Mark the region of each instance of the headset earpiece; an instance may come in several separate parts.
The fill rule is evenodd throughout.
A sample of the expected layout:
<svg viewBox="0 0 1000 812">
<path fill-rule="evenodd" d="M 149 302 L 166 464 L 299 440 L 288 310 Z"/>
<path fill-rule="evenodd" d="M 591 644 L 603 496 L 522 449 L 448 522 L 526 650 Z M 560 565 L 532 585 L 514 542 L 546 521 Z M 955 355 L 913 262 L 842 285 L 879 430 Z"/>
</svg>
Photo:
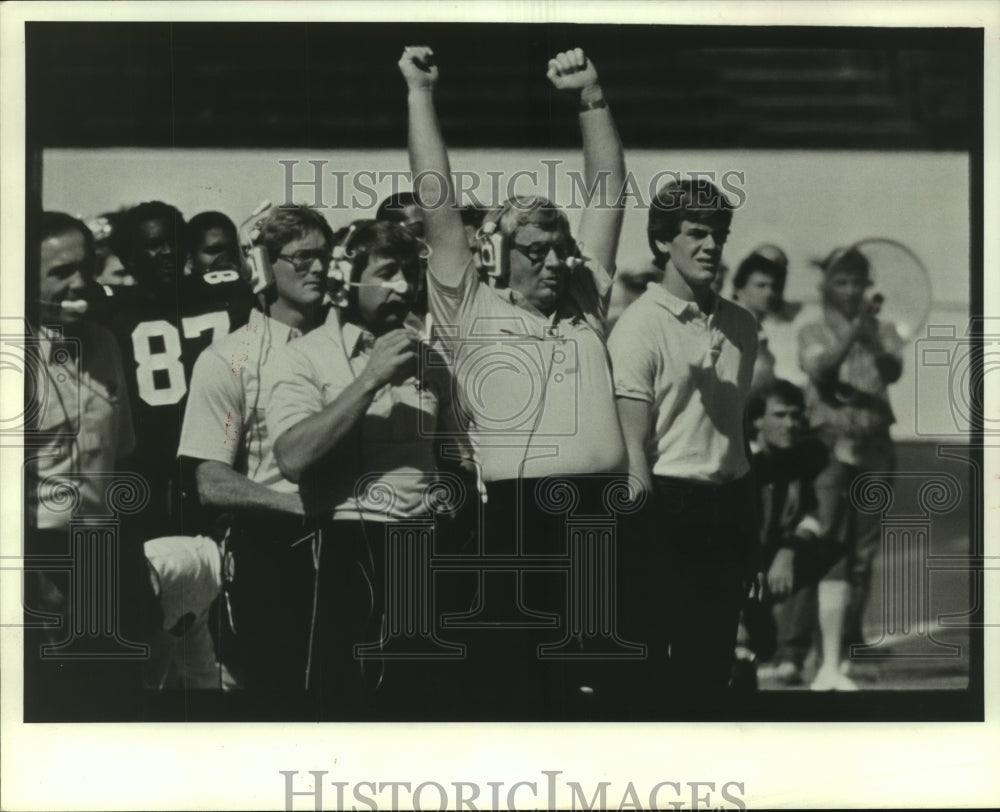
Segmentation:
<svg viewBox="0 0 1000 812">
<path fill-rule="evenodd" d="M 270 201 L 263 201 L 241 225 L 239 231 L 241 248 L 245 256 L 250 273 L 250 284 L 254 294 L 259 294 L 274 283 L 274 275 L 266 247 L 258 243 L 260 236 L 260 230 L 263 224 L 263 218 L 258 219 L 248 231 L 246 227 L 250 221 L 267 211 L 271 206 Z"/>
<path fill-rule="evenodd" d="M 489 279 L 491 285 L 495 286 L 498 281 L 506 281 L 507 272 L 503 231 L 499 227 L 499 217 L 483 223 L 476 236 L 478 246 L 477 257 L 477 266 Z"/>
</svg>

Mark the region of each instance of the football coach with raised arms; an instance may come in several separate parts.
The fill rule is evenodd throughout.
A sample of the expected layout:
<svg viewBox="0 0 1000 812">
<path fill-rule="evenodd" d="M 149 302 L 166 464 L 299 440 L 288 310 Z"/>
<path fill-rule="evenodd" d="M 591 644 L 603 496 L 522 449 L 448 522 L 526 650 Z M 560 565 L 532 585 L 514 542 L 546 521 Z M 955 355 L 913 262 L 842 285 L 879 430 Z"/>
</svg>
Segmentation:
<svg viewBox="0 0 1000 812">
<path fill-rule="evenodd" d="M 627 456 L 616 412 L 612 378 L 606 348 L 606 314 L 623 214 L 620 192 L 626 178 L 623 149 L 594 66 L 580 48 L 560 53 L 548 62 L 547 77 L 557 89 L 578 95 L 586 184 L 603 190 L 590 197 L 575 240 L 565 213 L 552 202 L 537 196 L 513 197 L 486 216 L 473 251 L 467 242 L 432 93 L 440 75 L 430 47 L 407 47 L 398 64 L 408 87 L 410 161 L 417 196 L 425 210 L 425 232 L 431 251 L 428 274 L 430 312 L 440 337 L 449 349 L 460 405 L 485 489 L 484 550 L 520 557 L 566 555 L 566 522 L 560 494 L 579 506 L 600 505 L 607 488 L 626 484 Z M 539 659 L 538 643 L 566 640 L 568 653 L 586 657 L 584 634 L 550 628 L 541 634 L 499 634 L 500 622 L 470 648 L 470 657 L 483 656 L 476 671 L 476 688 L 488 700 L 490 710 L 526 717 L 573 715 L 594 701 L 594 670 L 577 669 L 570 675 L 559 663 Z M 558 613 L 568 602 L 555 573 L 521 571 L 517 579 L 520 609 L 530 615 Z"/>
</svg>

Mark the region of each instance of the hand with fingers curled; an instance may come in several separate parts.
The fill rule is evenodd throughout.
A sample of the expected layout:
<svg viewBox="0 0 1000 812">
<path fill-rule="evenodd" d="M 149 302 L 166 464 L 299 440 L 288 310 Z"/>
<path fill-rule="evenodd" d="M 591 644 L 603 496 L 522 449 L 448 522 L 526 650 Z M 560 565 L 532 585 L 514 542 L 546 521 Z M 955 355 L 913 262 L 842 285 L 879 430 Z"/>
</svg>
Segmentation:
<svg viewBox="0 0 1000 812">
<path fill-rule="evenodd" d="M 398 63 L 400 70 L 410 90 L 432 89 L 440 76 L 435 63 L 433 49 L 426 46 L 408 46 L 404 48 L 403 53 Z"/>
<path fill-rule="evenodd" d="M 581 94 L 581 101 L 586 103 L 595 102 L 603 99 L 598 80 L 596 68 L 581 48 L 576 48 L 559 53 L 548 61 L 547 77 L 558 90 L 579 90 Z"/>
<path fill-rule="evenodd" d="M 419 335 L 415 329 L 404 327 L 385 333 L 376 340 L 366 367 L 362 376 L 371 382 L 375 390 L 387 384 L 399 385 L 408 378 L 416 373 Z"/>
</svg>

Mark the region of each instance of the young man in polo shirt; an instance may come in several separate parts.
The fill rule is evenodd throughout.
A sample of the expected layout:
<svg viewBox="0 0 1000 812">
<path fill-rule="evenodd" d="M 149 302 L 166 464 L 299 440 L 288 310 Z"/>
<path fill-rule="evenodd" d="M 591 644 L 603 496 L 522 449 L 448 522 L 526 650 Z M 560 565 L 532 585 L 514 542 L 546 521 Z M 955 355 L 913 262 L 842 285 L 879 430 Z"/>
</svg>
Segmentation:
<svg viewBox="0 0 1000 812">
<path fill-rule="evenodd" d="M 630 621 L 643 627 L 639 638 L 649 646 L 645 703 L 662 703 L 668 683 L 681 692 L 724 689 L 729 678 L 740 605 L 746 597 L 755 543 L 753 492 L 743 421 L 757 350 L 757 325 L 749 311 L 714 294 L 711 285 L 718 271 L 732 216 L 732 207 L 717 188 L 705 181 L 682 181 L 661 187 L 649 211 L 648 238 L 656 264 L 664 269 L 662 283 L 652 283 L 620 318 L 609 341 L 619 413 L 628 451 L 629 470 L 651 497 L 646 539 L 632 539 L 623 568 L 632 578 L 630 593 L 645 596 L 646 605 L 629 607 Z"/>
<path fill-rule="evenodd" d="M 615 477 L 623 479 L 625 458 L 605 346 L 607 306 L 623 214 L 620 193 L 626 176 L 622 146 L 593 65 L 580 48 L 559 54 L 549 62 L 547 77 L 557 89 L 579 93 L 585 183 L 599 190 L 582 214 L 577 243 L 571 234 L 566 215 L 552 203 L 539 197 L 513 198 L 488 217 L 480 230 L 479 269 L 466 237 L 433 100 L 438 73 L 429 47 L 406 48 L 398 64 L 408 86 L 410 159 L 418 197 L 425 205 L 425 230 L 432 250 L 428 273 L 430 312 L 452 355 L 451 362 L 486 494 L 483 548 L 488 554 L 513 556 L 566 555 L 565 516 L 545 501 L 546 486 L 556 478 L 574 492 L 580 506 L 601 505 L 601 493 Z M 539 660 L 538 644 L 546 640 L 519 631 L 508 634 L 502 621 L 488 628 L 483 611 L 484 631 L 469 654 L 483 657 L 480 683 L 487 711 L 529 718 L 540 714 L 563 716 L 579 699 L 579 689 L 591 697 L 595 686 L 566 677 L 558 666 Z M 487 574 L 479 608 L 497 611 L 495 584 L 504 587 L 511 619 L 530 625 L 539 610 L 555 614 L 565 610 L 566 599 L 553 575 Z M 570 637 L 563 626 L 546 632 L 549 643 L 564 638 L 581 654 L 582 636 Z"/>
<path fill-rule="evenodd" d="M 260 225 L 259 243 L 265 247 L 275 281 L 261 294 L 262 309 L 252 310 L 247 324 L 207 347 L 195 362 L 177 455 L 190 461 L 201 507 L 230 529 L 230 546 L 235 560 L 234 579 L 229 592 L 245 688 L 276 698 L 300 695 L 303 691 L 313 569 L 307 546 L 293 544 L 304 535 L 303 512 L 297 485 L 284 479 L 274 459 L 273 440 L 264 423 L 269 401 L 261 389 L 261 379 L 279 347 L 315 328 L 325 317 L 326 280 L 333 246 L 333 232 L 323 216 L 305 206 L 272 209 Z"/>
</svg>

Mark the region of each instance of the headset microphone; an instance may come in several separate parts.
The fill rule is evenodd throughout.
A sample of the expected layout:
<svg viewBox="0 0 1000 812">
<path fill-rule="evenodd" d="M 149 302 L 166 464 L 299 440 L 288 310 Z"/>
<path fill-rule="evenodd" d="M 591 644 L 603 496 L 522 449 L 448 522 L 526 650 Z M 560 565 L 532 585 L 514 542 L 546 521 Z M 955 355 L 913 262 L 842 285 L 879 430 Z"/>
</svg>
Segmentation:
<svg viewBox="0 0 1000 812">
<path fill-rule="evenodd" d="M 37 301 L 42 304 L 58 307 L 62 310 L 71 313 L 81 315 L 85 314 L 88 310 L 89 306 L 87 301 L 83 299 L 67 300 L 62 300 L 58 302 L 50 300 L 38 299 Z"/>
</svg>

